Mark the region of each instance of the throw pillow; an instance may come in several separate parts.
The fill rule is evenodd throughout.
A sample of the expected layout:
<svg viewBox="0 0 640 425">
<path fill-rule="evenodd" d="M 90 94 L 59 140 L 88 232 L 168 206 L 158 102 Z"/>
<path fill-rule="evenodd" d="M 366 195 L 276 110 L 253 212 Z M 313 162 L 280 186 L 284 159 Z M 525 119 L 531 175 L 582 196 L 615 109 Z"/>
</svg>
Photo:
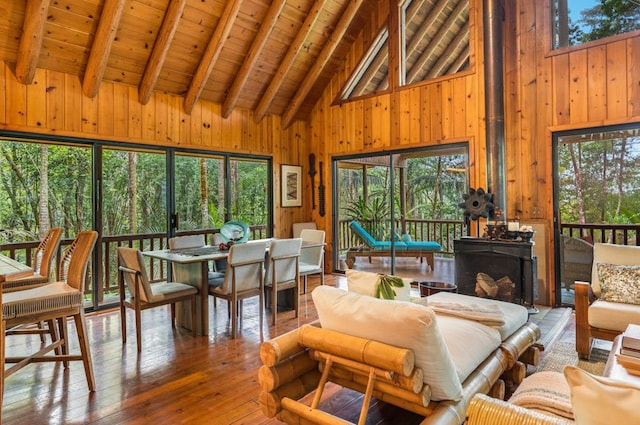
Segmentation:
<svg viewBox="0 0 640 425">
<path fill-rule="evenodd" d="M 590 374 L 574 366 L 565 366 L 564 373 L 570 388 L 574 416 L 576 425 L 640 424 L 640 387 L 623 382 Z"/>
<path fill-rule="evenodd" d="M 315 288 L 311 295 L 323 328 L 412 350 L 415 357 L 415 365 L 423 370 L 423 382 L 431 387 L 431 400 L 458 400 L 462 398 L 462 386 L 451 356 L 440 331 L 434 311 L 430 308 L 413 303 L 384 300 L 345 291 L 326 285 Z"/>
<path fill-rule="evenodd" d="M 572 420 L 574 419 L 572 408 L 569 385 L 562 373 L 551 371 L 541 371 L 533 374 L 525 378 L 522 383 L 518 386 L 509 400 L 510 403 L 529 409 L 535 410 Z"/>
<path fill-rule="evenodd" d="M 600 299 L 604 301 L 632 304 L 640 304 L 640 266 L 631 266 L 617 265 L 602 263 L 596 263 L 598 278 L 600 282 Z"/>
<path fill-rule="evenodd" d="M 406 279 L 395 276 L 349 269 L 345 272 L 347 279 L 347 287 L 349 291 L 378 298 L 402 301 L 410 301 L 410 285 L 411 279 Z"/>
</svg>

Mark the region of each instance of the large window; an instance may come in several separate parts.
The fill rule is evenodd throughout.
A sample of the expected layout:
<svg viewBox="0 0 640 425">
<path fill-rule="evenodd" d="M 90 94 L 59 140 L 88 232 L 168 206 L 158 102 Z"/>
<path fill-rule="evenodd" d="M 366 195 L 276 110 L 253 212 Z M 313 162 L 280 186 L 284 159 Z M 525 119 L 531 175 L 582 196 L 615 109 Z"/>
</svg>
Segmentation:
<svg viewBox="0 0 640 425">
<path fill-rule="evenodd" d="M 380 30 L 365 52 L 340 93 L 340 100 L 346 100 L 390 89 L 389 69 L 398 69 L 397 85 L 402 86 L 460 72 L 469 69 L 471 56 L 470 45 L 470 25 L 469 0 L 406 0 L 398 3 L 391 1 L 391 7 L 398 7 L 398 28 L 399 40 L 389 39 L 389 27 L 394 24 L 388 16 L 387 22 Z M 389 63 L 389 47 L 392 43 L 400 47 L 399 63 L 397 67 Z"/>
<path fill-rule="evenodd" d="M 130 246 L 144 250 L 165 248 L 167 237 L 179 233 L 202 233 L 209 239 L 225 221 L 234 220 L 244 221 L 250 226 L 252 239 L 272 236 L 272 180 L 271 163 L 268 158 L 217 153 L 189 151 L 76 139 L 51 140 L 11 137 L 0 137 L 0 251 L 28 264 L 32 249 L 51 227 L 63 227 L 63 248 L 82 230 L 95 228 L 101 234 L 96 249 L 98 263 L 92 262 L 85 295 L 86 307 L 97 308 L 118 303 L 117 264 L 117 246 Z M 152 279 L 165 279 L 168 271 L 165 264 L 155 264 L 149 267 Z"/>
<path fill-rule="evenodd" d="M 554 26 L 553 48 L 558 48 L 576 45 L 614 35 L 640 30 L 640 2 L 636 0 L 554 0 L 553 4 L 554 8 L 553 18 Z"/>
</svg>

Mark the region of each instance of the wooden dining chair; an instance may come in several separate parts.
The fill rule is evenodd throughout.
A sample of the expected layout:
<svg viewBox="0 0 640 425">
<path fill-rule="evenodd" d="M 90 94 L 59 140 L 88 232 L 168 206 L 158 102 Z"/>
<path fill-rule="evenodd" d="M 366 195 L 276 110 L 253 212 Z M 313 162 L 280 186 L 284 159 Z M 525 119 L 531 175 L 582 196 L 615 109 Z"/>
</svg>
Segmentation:
<svg viewBox="0 0 640 425">
<path fill-rule="evenodd" d="M 255 241 L 231 245 L 227 259 L 227 266 L 223 286 L 209 286 L 209 294 L 215 297 L 227 300 L 231 310 L 230 318 L 231 322 L 231 337 L 235 339 L 238 329 L 238 313 L 242 314 L 242 301 L 255 296 L 259 297 L 259 311 L 260 335 L 263 335 L 263 321 L 264 309 L 263 305 L 264 295 L 264 286 L 263 269 L 265 260 L 266 242 Z"/>
<path fill-rule="evenodd" d="M 32 324 L 51 320 L 57 322 L 60 336 L 50 344 L 43 346 L 34 354 L 14 357 L 7 356 L 3 348 L 0 361 L 4 371 L 3 379 L 5 379 L 30 363 L 43 362 L 63 362 L 66 369 L 69 361 L 83 361 L 89 391 L 95 391 L 95 382 L 89 344 L 87 338 L 85 324 L 83 299 L 88 265 L 98 234 L 94 231 L 82 231 L 65 251 L 59 262 L 58 271 L 58 281 L 34 288 L 10 292 L 3 295 L 2 302 L 3 325 L 8 329 L 14 326 Z M 69 340 L 66 321 L 69 316 L 74 318 L 81 355 L 69 354 Z M 4 368 L 5 363 L 11 363 L 12 367 Z"/>
<path fill-rule="evenodd" d="M 2 290 L 6 293 L 18 290 L 23 290 L 33 288 L 50 283 L 52 276 L 51 270 L 57 252 L 59 248 L 63 229 L 60 227 L 56 227 L 50 229 L 42 239 L 37 247 L 32 254 L 32 259 L 31 263 L 33 272 L 26 275 L 20 274 L 14 277 L 8 277 L 2 284 Z M 13 327 L 11 331 L 13 334 L 24 333 L 33 333 L 40 334 L 41 342 L 44 343 L 46 333 L 51 336 L 52 341 L 57 340 L 57 332 L 53 323 L 49 321 L 47 329 L 43 323 L 39 323 L 37 329 L 30 327 L 25 330 L 24 328 L 19 332 L 17 327 Z"/>
<path fill-rule="evenodd" d="M 277 304 L 278 292 L 293 288 L 293 298 L 295 313 L 295 317 L 298 317 L 299 303 L 299 258 L 301 250 L 302 238 L 293 238 L 291 239 L 276 239 L 272 241 L 270 245 L 265 274 L 265 285 L 266 291 L 270 293 L 270 301 L 272 313 L 272 324 L 275 325 L 277 320 Z"/>
<path fill-rule="evenodd" d="M 5 293 L 10 291 L 27 289 L 49 283 L 51 278 L 51 269 L 54 262 L 54 259 L 59 247 L 63 229 L 60 227 L 56 227 L 50 229 L 42 239 L 37 247 L 33 252 L 31 262 L 33 273 L 28 275 L 20 275 L 14 278 L 9 277 L 2 284 L 2 288 Z"/>
<path fill-rule="evenodd" d="M 141 334 L 141 311 L 169 304 L 171 308 L 171 324 L 174 329 L 176 312 L 175 306 L 177 302 L 186 301 L 191 303 L 191 319 L 192 335 L 196 336 L 196 296 L 198 292 L 196 287 L 184 283 L 163 281 L 155 283 L 150 283 L 146 270 L 142 253 L 137 249 L 123 247 L 119 247 L 118 252 L 120 277 L 118 278 L 120 298 L 122 342 L 126 345 L 126 308 L 132 308 L 135 313 L 137 351 L 141 352 L 142 347 Z M 125 282 L 128 290 L 128 296 L 125 295 Z"/>
</svg>

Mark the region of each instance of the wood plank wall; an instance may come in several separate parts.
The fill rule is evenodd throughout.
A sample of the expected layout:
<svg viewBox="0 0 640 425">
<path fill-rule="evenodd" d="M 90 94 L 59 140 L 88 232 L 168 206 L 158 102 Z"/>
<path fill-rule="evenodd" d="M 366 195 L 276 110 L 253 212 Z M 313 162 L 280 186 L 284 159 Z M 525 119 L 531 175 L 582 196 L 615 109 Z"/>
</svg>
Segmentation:
<svg viewBox="0 0 640 425">
<path fill-rule="evenodd" d="M 221 117 L 221 105 L 208 102 L 198 102 L 189 116 L 182 110 L 183 98 L 160 93 L 156 93 L 147 105 L 139 104 L 137 88 L 121 84 L 103 82 L 96 98 L 89 98 L 83 95 L 81 81 L 77 76 L 38 69 L 34 83 L 26 86 L 19 83 L 8 64 L 0 62 L 0 129 L 40 134 L 188 148 L 273 156 L 275 201 L 274 236 L 287 237 L 291 235 L 291 223 L 307 220 L 305 212 L 307 208 L 280 208 L 280 164 L 297 164 L 308 154 L 308 125 L 298 121 L 285 130 L 280 127 L 280 117 L 267 116 L 260 123 L 256 124 L 250 111 L 236 109 L 227 120 Z"/>
<path fill-rule="evenodd" d="M 544 253 L 546 264 L 553 265 L 552 131 L 595 127 L 604 125 L 640 121 L 640 33 L 620 36 L 582 46 L 555 51 L 551 51 L 550 0 L 535 2 L 518 0 L 505 3 L 504 51 L 505 87 L 505 144 L 508 216 L 519 216 L 521 221 L 545 226 L 545 240 L 538 242 L 547 248 Z M 486 187 L 486 165 L 481 0 L 470 0 L 472 64 L 469 73 L 428 82 L 399 91 L 335 106 L 331 105 L 356 62 L 357 54 L 348 57 L 343 72 L 335 77 L 314 109 L 311 122 L 312 150 L 327 164 L 333 156 L 351 153 L 420 146 L 429 146 L 467 140 L 470 147 L 470 187 Z M 353 52 L 365 51 L 368 37 L 360 37 L 353 48 Z M 313 216 L 314 220 L 323 222 L 322 227 L 330 228 L 330 217 Z M 554 282 L 553 267 L 547 267 L 544 282 Z M 547 299 L 553 300 L 552 285 L 546 285 Z"/>
</svg>

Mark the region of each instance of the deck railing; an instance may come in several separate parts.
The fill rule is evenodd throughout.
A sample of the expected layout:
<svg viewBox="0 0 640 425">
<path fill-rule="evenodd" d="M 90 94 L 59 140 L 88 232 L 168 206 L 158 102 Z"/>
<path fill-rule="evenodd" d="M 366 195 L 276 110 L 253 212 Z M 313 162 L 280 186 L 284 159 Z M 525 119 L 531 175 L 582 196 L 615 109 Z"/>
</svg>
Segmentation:
<svg viewBox="0 0 640 425">
<path fill-rule="evenodd" d="M 565 223 L 561 223 L 561 230 L 562 234 L 568 236 L 588 239 L 591 243 L 607 243 L 623 245 L 629 245 L 640 246 L 640 224 L 601 224 Z"/>
<path fill-rule="evenodd" d="M 98 278 L 98 290 L 96 295 L 99 303 L 117 294 L 118 289 L 117 272 L 117 247 L 124 246 L 145 250 L 154 250 L 167 248 L 168 244 L 166 233 L 146 233 L 144 234 L 136 234 L 105 236 L 101 236 L 101 267 L 102 273 Z M 7 244 L 2 245 L 0 251 L 1 253 L 31 266 L 33 253 L 39 242 L 35 242 Z M 167 266 L 164 261 L 149 259 L 149 278 L 154 281 L 167 279 Z M 221 229 L 202 229 L 191 231 L 178 231 L 177 236 L 201 234 L 205 235 L 205 239 L 209 244 L 213 244 L 213 234 L 218 233 Z M 267 229 L 265 225 L 250 226 L 251 235 L 250 239 L 261 239 L 267 237 Z M 56 260 L 64 250 L 74 239 L 62 239 Z M 88 277 L 85 295 L 91 295 L 93 291 L 92 279 Z M 57 265 L 54 269 L 54 276 L 57 271 Z M 90 266 L 89 270 L 94 269 Z"/>
<path fill-rule="evenodd" d="M 117 274 L 117 247 L 126 246 L 146 250 L 163 249 L 168 243 L 165 233 L 147 233 L 143 234 L 105 236 L 101 238 L 101 274 L 98 279 L 99 285 L 97 293 L 98 303 L 118 291 Z M 596 224 L 562 223 L 561 228 L 562 233 L 568 236 L 586 238 L 593 242 L 602 242 L 615 244 L 640 246 L 640 225 L 632 224 Z M 412 220 L 405 220 L 406 229 L 414 241 L 436 241 L 443 247 L 442 254 L 453 255 L 453 241 L 465 235 L 464 221 L 451 220 Z M 31 266 L 33 250 L 37 247 L 38 241 L 1 245 L 1 253 Z M 358 236 L 353 233 L 348 225 L 351 220 L 340 220 L 337 244 L 337 248 L 340 253 L 363 243 Z M 157 259 L 149 262 L 149 273 L 153 280 L 167 279 L 167 264 Z M 204 229 L 200 230 L 178 232 L 178 235 L 204 234 L 207 241 L 213 244 L 213 235 L 220 229 Z M 251 239 L 267 238 L 267 226 L 250 226 Z M 58 255 L 71 243 L 73 239 L 62 239 Z M 92 280 L 88 278 L 87 296 L 92 293 Z M 367 225 L 366 221 L 360 224 Z"/>
</svg>

